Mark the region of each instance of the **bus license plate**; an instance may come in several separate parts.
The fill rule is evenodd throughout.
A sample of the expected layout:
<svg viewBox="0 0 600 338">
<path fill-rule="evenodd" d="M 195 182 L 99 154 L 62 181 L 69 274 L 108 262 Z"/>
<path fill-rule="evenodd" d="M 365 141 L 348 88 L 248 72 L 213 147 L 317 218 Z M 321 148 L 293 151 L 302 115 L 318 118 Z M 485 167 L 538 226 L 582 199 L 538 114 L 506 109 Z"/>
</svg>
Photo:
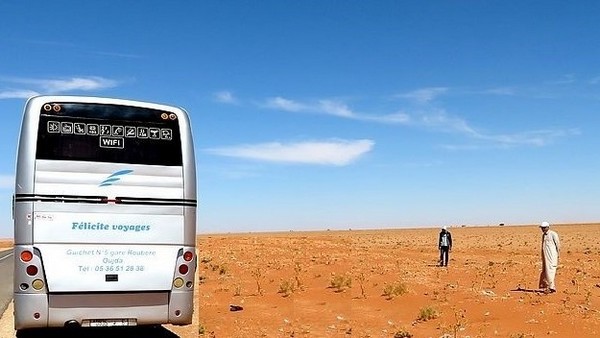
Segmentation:
<svg viewBox="0 0 600 338">
<path fill-rule="evenodd" d="M 137 325 L 136 319 L 93 319 L 91 320 L 85 320 L 82 322 L 82 326 L 93 327 L 116 327 L 129 326 L 133 326 Z"/>
</svg>

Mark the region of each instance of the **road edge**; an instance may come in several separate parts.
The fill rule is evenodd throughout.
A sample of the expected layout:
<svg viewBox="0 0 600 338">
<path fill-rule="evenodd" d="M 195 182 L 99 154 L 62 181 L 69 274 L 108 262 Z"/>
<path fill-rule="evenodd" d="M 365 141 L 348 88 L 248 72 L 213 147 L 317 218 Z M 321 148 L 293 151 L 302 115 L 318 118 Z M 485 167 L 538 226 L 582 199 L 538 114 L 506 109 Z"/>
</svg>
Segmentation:
<svg viewBox="0 0 600 338">
<path fill-rule="evenodd" d="M 6 309 L 0 318 L 0 337 L 5 337 L 7 338 L 12 337 L 16 337 L 16 331 L 14 330 L 13 319 L 13 302 L 11 301 L 8 305 Z"/>
</svg>

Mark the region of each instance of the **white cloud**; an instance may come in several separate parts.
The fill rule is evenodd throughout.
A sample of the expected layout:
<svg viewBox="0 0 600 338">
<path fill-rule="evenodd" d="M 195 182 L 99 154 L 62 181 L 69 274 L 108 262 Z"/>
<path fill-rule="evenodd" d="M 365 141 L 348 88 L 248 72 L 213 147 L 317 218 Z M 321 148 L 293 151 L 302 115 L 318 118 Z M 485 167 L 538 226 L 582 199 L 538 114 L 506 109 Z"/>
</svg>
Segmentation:
<svg viewBox="0 0 600 338">
<path fill-rule="evenodd" d="M 408 114 L 403 112 L 391 113 L 393 114 L 374 116 L 363 116 L 361 120 L 368 120 L 376 122 L 391 124 L 410 124 L 412 121 L 412 117 Z"/>
<path fill-rule="evenodd" d="M 353 111 L 349 109 L 347 105 L 339 101 L 324 100 L 319 101 L 319 105 L 316 109 L 330 115 L 349 118 L 356 118 L 358 117 Z"/>
<path fill-rule="evenodd" d="M 207 149 L 205 151 L 216 155 L 272 162 L 310 164 L 324 165 L 345 166 L 355 161 L 365 154 L 372 150 L 374 143 L 372 140 L 362 139 L 360 140 L 345 140 L 315 141 L 291 143 L 285 144 L 277 142 L 244 145 Z"/>
<path fill-rule="evenodd" d="M 274 97 L 276 98 L 271 98 L 267 100 L 266 105 L 267 108 L 276 109 L 280 109 L 285 111 L 296 112 L 304 111 L 309 108 L 303 104 L 287 99 L 280 97 Z"/>
<path fill-rule="evenodd" d="M 415 101 L 419 103 L 428 103 L 433 100 L 440 95 L 444 94 L 448 91 L 448 87 L 430 87 L 428 88 L 424 88 L 416 90 L 406 93 L 397 95 L 397 97 L 410 99 Z"/>
<path fill-rule="evenodd" d="M 492 147 L 537 146 L 545 146 L 559 138 L 578 134 L 578 130 L 540 130 L 528 131 L 506 134 L 493 134 L 470 125 L 468 121 L 458 116 L 449 115 L 443 108 L 432 108 L 426 103 L 449 89 L 443 87 L 437 87 L 417 90 L 403 95 L 408 98 L 412 98 L 425 104 L 420 111 L 407 112 L 401 111 L 390 114 L 366 114 L 357 112 L 340 100 L 330 100 L 326 99 L 308 102 L 304 102 L 278 97 L 267 100 L 265 107 L 275 109 L 280 109 L 285 111 L 321 114 L 362 121 L 400 125 L 428 129 L 433 131 L 458 134 L 479 142 L 473 145 L 469 144 L 457 146 L 453 145 L 444 145 L 443 147 L 449 149 L 478 149 Z M 515 89 L 511 87 L 505 87 L 488 90 L 480 93 L 499 95 L 515 95 Z"/>
<path fill-rule="evenodd" d="M 493 88 L 486 90 L 483 91 L 483 94 L 499 95 L 508 96 L 512 96 L 516 95 L 516 91 L 515 88 L 511 87 L 496 87 L 498 88 Z"/>
<path fill-rule="evenodd" d="M 478 132 L 468 125 L 468 123 L 463 119 L 449 115 L 442 109 L 435 110 L 424 112 L 417 114 L 413 120 L 415 124 L 438 130 L 449 132 L 458 132 L 472 136 L 476 136 Z"/>
<path fill-rule="evenodd" d="M 93 54 L 97 54 L 98 55 L 114 57 L 130 59 L 138 59 L 142 58 L 142 56 L 134 54 L 123 53 L 115 52 L 109 52 L 100 51 L 96 52 L 93 52 Z"/>
<path fill-rule="evenodd" d="M 354 111 L 346 104 L 339 100 L 324 99 L 313 102 L 301 102 L 280 97 L 276 97 L 267 100 L 263 106 L 272 109 L 278 109 L 290 112 L 301 112 L 328 115 L 350 119 L 390 124 L 406 124 L 411 120 L 408 114 L 401 112 L 385 115 L 371 115 L 358 113 Z"/>
<path fill-rule="evenodd" d="M 557 138 L 575 135 L 579 135 L 580 131 L 577 129 L 567 129 L 563 130 L 554 129 L 550 130 L 542 130 L 530 131 L 512 134 L 494 135 L 482 135 L 482 138 L 490 140 L 506 146 L 521 145 L 541 146 L 545 146 L 551 143 Z"/>
<path fill-rule="evenodd" d="M 214 93 L 214 97 L 217 102 L 223 103 L 234 104 L 238 102 L 238 101 L 230 91 L 222 91 Z"/>
<path fill-rule="evenodd" d="M 600 84 L 600 76 L 598 76 L 593 78 L 588 81 L 590 83 L 588 84 L 595 85 Z"/>
<path fill-rule="evenodd" d="M 42 79 L 20 78 L 13 78 L 3 79 L 4 81 L 32 86 L 36 88 L 36 92 L 40 91 L 48 94 L 55 93 L 59 93 L 71 91 L 88 91 L 105 89 L 114 87 L 118 85 L 117 81 L 101 77 L 93 76 L 87 77 L 77 77 L 57 79 Z M 35 90 L 21 90 L 16 92 L 30 91 L 32 92 Z"/>
<path fill-rule="evenodd" d="M 29 98 L 33 96 L 39 95 L 39 93 L 35 91 L 29 90 L 9 90 L 5 91 L 0 91 L 0 99 L 25 99 Z"/>
<path fill-rule="evenodd" d="M 573 74 L 565 74 L 560 78 L 556 80 L 549 81 L 548 84 L 555 85 L 560 85 L 571 84 L 575 82 L 576 80 L 576 76 Z"/>
<path fill-rule="evenodd" d="M 114 87 L 116 86 L 116 82 L 112 80 L 99 77 L 74 77 L 76 78 L 65 79 L 43 80 L 37 80 L 37 83 L 43 88 L 51 92 L 61 92 L 77 90 L 81 90 L 85 91 L 102 89 Z"/>
<path fill-rule="evenodd" d="M 15 180 L 14 176 L 12 175 L 0 175 L 0 189 L 3 190 L 8 189 L 12 189 L 14 188 Z"/>
</svg>

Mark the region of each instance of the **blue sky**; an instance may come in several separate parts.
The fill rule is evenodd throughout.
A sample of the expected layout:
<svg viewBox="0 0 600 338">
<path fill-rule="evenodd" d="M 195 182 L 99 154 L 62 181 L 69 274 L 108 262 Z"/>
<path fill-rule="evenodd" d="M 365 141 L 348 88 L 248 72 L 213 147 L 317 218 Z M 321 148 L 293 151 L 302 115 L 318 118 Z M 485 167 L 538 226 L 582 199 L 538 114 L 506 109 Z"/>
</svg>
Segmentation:
<svg viewBox="0 0 600 338">
<path fill-rule="evenodd" d="M 0 12 L 5 13 L 0 24 L 0 155 L 0 236 L 11 236 L 10 198 L 13 191 L 15 148 L 25 98 L 38 94 L 77 94 L 137 99 L 183 106 L 191 115 L 196 146 L 199 195 L 199 232 L 213 232 L 406 227 L 468 224 L 473 225 L 554 222 L 587 222 L 600 220 L 600 135 L 598 131 L 600 102 L 600 3 L 593 1 L 306 1 L 77 1 L 1 1 Z"/>
</svg>

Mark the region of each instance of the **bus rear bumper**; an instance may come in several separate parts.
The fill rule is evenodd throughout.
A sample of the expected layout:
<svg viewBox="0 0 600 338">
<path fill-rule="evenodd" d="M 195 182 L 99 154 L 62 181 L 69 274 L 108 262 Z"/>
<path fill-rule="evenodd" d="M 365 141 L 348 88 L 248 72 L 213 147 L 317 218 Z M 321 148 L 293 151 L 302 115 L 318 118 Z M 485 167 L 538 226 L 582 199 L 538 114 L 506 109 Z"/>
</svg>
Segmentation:
<svg viewBox="0 0 600 338">
<path fill-rule="evenodd" d="M 59 327 L 70 321 L 77 321 L 80 325 L 85 321 L 93 320 L 95 321 L 110 320 L 133 319 L 137 325 L 158 324 L 167 323 L 168 303 L 169 296 L 167 292 L 156 292 L 152 293 L 125 293 L 103 294 L 51 294 L 48 296 L 49 300 L 49 306 L 48 325 L 52 327 Z"/>
<path fill-rule="evenodd" d="M 16 310 L 14 312 L 14 328 L 17 330 L 28 328 L 33 328 L 48 327 L 48 299 L 46 294 L 24 294 L 16 293 L 13 295 L 14 299 L 14 306 Z"/>
<path fill-rule="evenodd" d="M 14 294 L 15 310 L 15 329 L 21 329 L 47 327 L 63 327 L 67 325 L 95 325 L 100 326 L 112 323 L 129 323 L 129 325 L 150 325 L 163 324 L 186 325 L 192 323 L 193 309 L 189 292 L 135 292 L 137 293 L 85 294 Z"/>
<path fill-rule="evenodd" d="M 187 325 L 192 323 L 193 315 L 193 300 L 191 303 L 189 299 L 193 299 L 193 291 L 171 291 L 171 297 L 169 303 L 169 323 L 176 325 Z"/>
</svg>

